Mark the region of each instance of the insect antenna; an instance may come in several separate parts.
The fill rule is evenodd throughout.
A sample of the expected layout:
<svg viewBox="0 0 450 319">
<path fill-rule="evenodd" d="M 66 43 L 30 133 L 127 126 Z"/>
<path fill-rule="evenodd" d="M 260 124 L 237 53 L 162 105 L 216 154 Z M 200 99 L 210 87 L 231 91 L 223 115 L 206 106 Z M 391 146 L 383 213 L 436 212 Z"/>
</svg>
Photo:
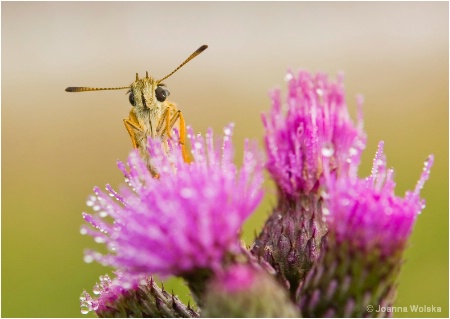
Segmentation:
<svg viewBox="0 0 450 319">
<path fill-rule="evenodd" d="M 109 90 L 113 90 L 128 89 L 131 87 L 129 86 L 125 87 L 107 88 L 100 88 L 82 87 L 68 87 L 64 90 L 67 92 L 79 92 L 92 91 Z"/>
<path fill-rule="evenodd" d="M 156 82 L 159 83 L 168 78 L 172 75 L 187 63 L 201 53 L 209 47 L 207 45 L 203 45 L 200 47 L 193 53 L 182 63 L 173 71 L 169 74 L 161 79 Z"/>
</svg>

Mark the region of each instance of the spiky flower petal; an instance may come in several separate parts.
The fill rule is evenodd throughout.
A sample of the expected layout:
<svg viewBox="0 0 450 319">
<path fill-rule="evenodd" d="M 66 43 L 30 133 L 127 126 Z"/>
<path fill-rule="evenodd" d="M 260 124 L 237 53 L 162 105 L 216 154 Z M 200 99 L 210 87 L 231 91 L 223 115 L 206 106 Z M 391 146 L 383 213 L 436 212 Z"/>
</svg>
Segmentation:
<svg viewBox="0 0 450 319">
<path fill-rule="evenodd" d="M 324 211 L 329 229 L 326 246 L 320 258 L 309 273 L 302 288 L 300 298 L 300 307 L 304 316 L 311 317 L 321 317 L 325 316 L 344 317 L 390 316 L 390 313 L 378 313 L 370 310 L 374 308 L 392 306 L 395 294 L 397 277 L 401 267 L 403 253 L 417 216 L 424 207 L 424 200 L 420 198 L 420 190 L 427 179 L 433 162 L 433 155 L 426 161 L 423 173 L 415 189 L 407 192 L 403 198 L 396 196 L 394 192 L 393 169 L 386 169 L 386 161 L 383 151 L 382 141 L 375 157 L 371 176 L 365 179 L 359 179 L 355 173 L 345 178 L 337 178 L 327 175 L 327 193 Z"/>
<path fill-rule="evenodd" d="M 233 164 L 232 125 L 225 128 L 225 136 L 219 140 L 213 140 L 212 129 L 208 131 L 206 138 L 194 135 L 190 128 L 188 136 L 191 140 L 194 162 L 189 164 L 184 162 L 178 143 L 169 143 L 170 157 L 159 140 L 149 140 L 149 149 L 153 166 L 158 170 L 159 178 L 154 178 L 136 151 L 132 152 L 128 160 L 128 169 L 120 162 L 119 166 L 132 189 L 126 188 L 117 193 L 109 186 L 105 187 L 109 194 L 105 194 L 97 188 L 89 203 L 100 212 L 95 215 L 84 214 L 84 219 L 95 228 L 83 227 L 82 232 L 93 236 L 97 242 L 106 243 L 110 253 L 106 255 L 88 251 L 85 258 L 88 261 L 97 260 L 103 264 L 119 268 L 126 268 L 127 273 L 136 274 L 182 275 L 198 269 L 215 269 L 219 266 L 225 254 L 241 251 L 238 234 L 244 221 L 254 210 L 262 198 L 262 166 L 259 154 L 253 144 L 246 142 L 242 167 L 239 169 Z"/>
</svg>

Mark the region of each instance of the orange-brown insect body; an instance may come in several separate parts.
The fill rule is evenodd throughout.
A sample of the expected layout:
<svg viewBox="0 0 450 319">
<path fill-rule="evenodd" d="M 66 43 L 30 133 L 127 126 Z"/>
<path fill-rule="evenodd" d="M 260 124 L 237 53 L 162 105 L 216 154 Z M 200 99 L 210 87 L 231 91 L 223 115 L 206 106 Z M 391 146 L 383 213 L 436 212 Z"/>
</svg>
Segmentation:
<svg viewBox="0 0 450 319">
<path fill-rule="evenodd" d="M 136 81 L 131 84 L 130 89 L 130 101 L 133 105 L 130 111 L 129 116 L 124 122 L 126 128 L 131 138 L 133 146 L 139 149 L 140 155 L 147 163 L 147 165 L 152 172 L 156 174 L 155 170 L 151 166 L 149 155 L 147 148 L 147 141 L 150 136 L 152 138 L 159 137 L 165 142 L 172 132 L 173 128 L 177 129 L 179 136 L 179 140 L 182 145 L 184 160 L 188 161 L 187 153 L 184 146 L 185 142 L 185 127 L 183 115 L 174 104 L 169 101 L 162 98 L 158 99 L 157 92 L 161 91 L 168 95 L 168 91 L 163 84 L 149 76 L 147 74 L 145 78 L 140 79 L 136 75 Z"/>
<path fill-rule="evenodd" d="M 69 87 L 65 91 L 72 92 L 76 92 L 106 90 L 129 89 L 129 99 L 132 106 L 128 118 L 124 119 L 125 126 L 130 136 L 133 146 L 139 150 L 141 156 L 145 160 L 150 171 L 155 175 L 158 175 L 152 166 L 147 147 L 147 142 L 148 138 L 161 138 L 164 143 L 171 134 L 172 130 L 176 128 L 179 135 L 179 141 L 182 146 L 184 161 L 190 161 L 185 148 L 185 142 L 186 136 L 184 119 L 181 111 L 177 109 L 175 105 L 166 99 L 170 93 L 162 82 L 169 77 L 184 65 L 207 48 L 207 46 L 203 45 L 184 61 L 181 65 L 168 75 L 158 81 L 146 74 L 145 78 L 140 78 L 136 73 L 136 79 L 129 87 L 107 88 Z M 167 143 L 162 144 L 167 148 Z"/>
</svg>

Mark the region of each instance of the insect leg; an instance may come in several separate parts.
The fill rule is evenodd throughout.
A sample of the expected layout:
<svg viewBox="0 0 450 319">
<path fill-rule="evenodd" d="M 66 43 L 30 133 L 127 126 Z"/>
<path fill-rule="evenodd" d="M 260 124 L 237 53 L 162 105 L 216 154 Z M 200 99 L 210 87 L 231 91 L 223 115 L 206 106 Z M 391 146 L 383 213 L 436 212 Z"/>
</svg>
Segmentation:
<svg viewBox="0 0 450 319">
<path fill-rule="evenodd" d="M 166 107 L 160 119 L 156 128 L 156 132 L 157 136 L 163 136 L 163 134 L 160 134 L 161 129 L 163 128 L 163 124 L 168 121 L 169 115 L 169 107 Z"/>
<path fill-rule="evenodd" d="M 132 144 L 134 148 L 138 148 L 139 146 L 138 142 L 137 141 L 136 132 L 140 131 L 141 133 L 142 131 L 142 130 L 136 123 L 129 119 L 123 119 L 125 127 L 129 134 L 131 139 Z"/>
<path fill-rule="evenodd" d="M 186 150 L 185 142 L 186 138 L 186 131 L 184 118 L 181 111 L 177 110 L 170 120 L 169 129 L 170 131 L 174 127 L 177 121 L 179 121 L 179 142 L 181 146 L 182 150 L 182 153 L 184 161 L 188 163 L 192 161 L 190 159 Z M 164 130 L 162 133 L 162 135 L 166 133 L 168 131 Z"/>
<path fill-rule="evenodd" d="M 191 161 L 190 157 L 188 155 L 185 144 L 186 136 L 186 130 L 184 117 L 181 112 L 182 111 L 179 111 L 180 125 L 179 123 L 180 131 L 180 142 L 182 149 L 183 158 L 186 163 L 190 163 Z"/>
</svg>

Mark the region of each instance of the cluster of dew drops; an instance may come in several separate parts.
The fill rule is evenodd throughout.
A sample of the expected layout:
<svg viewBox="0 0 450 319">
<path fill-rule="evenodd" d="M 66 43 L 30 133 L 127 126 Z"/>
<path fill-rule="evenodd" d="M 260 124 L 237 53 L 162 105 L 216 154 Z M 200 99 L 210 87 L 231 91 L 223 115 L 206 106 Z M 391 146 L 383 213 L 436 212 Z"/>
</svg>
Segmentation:
<svg viewBox="0 0 450 319">
<path fill-rule="evenodd" d="M 83 291 L 80 297 L 80 309 L 82 314 L 87 314 L 91 311 L 96 311 L 98 308 L 99 304 L 98 300 L 97 300 L 93 298 L 85 291 Z M 96 283 L 94 287 L 93 288 L 93 292 L 95 295 L 99 295 L 103 293 L 108 290 L 112 283 L 111 279 L 108 275 L 104 275 L 99 277 L 100 281 L 100 283 Z"/>
</svg>

